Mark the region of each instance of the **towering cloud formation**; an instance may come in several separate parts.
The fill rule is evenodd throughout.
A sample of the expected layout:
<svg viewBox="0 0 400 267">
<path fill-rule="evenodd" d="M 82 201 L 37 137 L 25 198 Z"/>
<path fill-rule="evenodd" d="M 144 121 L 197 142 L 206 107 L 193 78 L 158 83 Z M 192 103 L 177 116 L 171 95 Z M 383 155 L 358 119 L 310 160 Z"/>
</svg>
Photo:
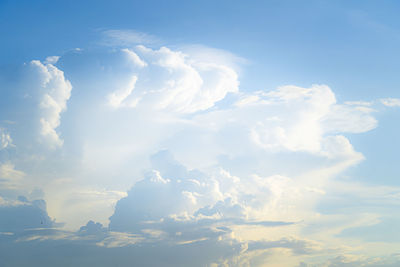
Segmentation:
<svg viewBox="0 0 400 267">
<path fill-rule="evenodd" d="M 70 97 L 72 87 L 69 81 L 64 78 L 64 73 L 50 63 L 43 64 L 39 61 L 35 60 L 31 62 L 32 71 L 37 73 L 39 81 L 39 88 L 31 88 L 38 91 L 40 131 L 42 138 L 47 143 L 53 148 L 61 146 L 63 142 L 56 131 L 56 129 L 60 124 L 60 118 L 61 112 L 65 111 L 67 107 L 67 102 Z"/>
<path fill-rule="evenodd" d="M 14 75 L 18 77 L 19 81 L 13 81 L 10 76 L 5 79 L 10 82 L 5 86 L 11 86 L 14 90 L 0 92 L 1 96 L 5 102 L 2 110 L 0 126 L 0 142 L 1 146 L 10 145 L 12 140 L 10 136 L 15 136 L 13 144 L 21 149 L 34 146 L 36 144 L 40 144 L 47 148 L 53 149 L 61 147 L 64 142 L 57 131 L 61 121 L 61 115 L 67 108 L 67 103 L 71 95 L 72 85 L 64 76 L 64 72 L 54 66 L 57 61 L 58 57 L 49 59 L 44 63 L 34 60 L 18 69 Z M 13 103 L 13 105 L 7 104 L 7 101 Z M 7 128 L 6 132 L 3 128 Z"/>
<path fill-rule="evenodd" d="M 60 57 L 50 57 L 43 61 L 33 61 L 23 66 L 18 75 L 18 82 L 10 83 L 15 90 L 5 95 L 2 90 L 0 101 L 4 107 L 0 116 L 0 233 L 8 242 L 0 240 L 0 265 L 29 265 L 32 259 L 16 260 L 9 251 L 31 245 L 55 253 L 47 259 L 53 264 L 59 256 L 67 266 L 110 266 L 109 257 L 118 258 L 120 264 L 128 265 L 133 261 L 141 266 L 262 266 L 267 260 L 278 261 L 283 266 L 294 266 L 311 254 L 320 251 L 328 254 L 336 248 L 337 237 L 346 229 L 369 226 L 380 222 L 377 214 L 366 214 L 353 208 L 351 217 L 340 211 L 321 211 L 320 203 L 324 200 L 335 201 L 338 195 L 373 191 L 373 196 L 364 193 L 360 198 L 372 201 L 392 192 L 387 188 L 365 188 L 333 179 L 338 174 L 363 160 L 364 156 L 354 148 L 346 134 L 367 132 L 377 127 L 375 104 L 358 101 L 339 103 L 330 87 L 322 84 L 305 87 L 286 85 L 271 90 L 253 91 L 239 91 L 238 73 L 228 53 L 220 58 L 191 49 L 152 48 L 130 45 L 126 48 L 109 50 L 73 50 Z M 82 256 L 75 261 L 56 251 L 57 244 L 74 252 L 82 248 Z M 109 35 L 132 42 L 142 37 L 128 32 L 108 31 Z M 81 229 L 77 232 L 51 228 L 57 226 L 50 216 L 66 221 L 69 229 Z M 35 198 L 35 187 L 41 187 L 49 205 L 49 217 L 44 201 Z M 396 203 L 399 190 L 395 188 L 392 198 L 384 198 L 385 203 Z M 381 102 L 388 106 L 397 106 L 396 99 L 386 99 Z M 333 259 L 331 264 L 345 262 L 346 257 Z M 273 258 L 284 253 L 287 257 Z M 340 253 L 350 252 L 345 247 Z M 348 202 L 355 203 L 349 196 Z"/>
</svg>

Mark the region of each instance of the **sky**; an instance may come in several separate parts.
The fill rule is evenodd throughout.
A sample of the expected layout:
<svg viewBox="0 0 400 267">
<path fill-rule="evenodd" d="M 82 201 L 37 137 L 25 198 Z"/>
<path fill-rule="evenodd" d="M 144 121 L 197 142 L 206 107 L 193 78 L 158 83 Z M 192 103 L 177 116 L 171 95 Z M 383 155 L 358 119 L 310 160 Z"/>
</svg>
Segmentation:
<svg viewBox="0 0 400 267">
<path fill-rule="evenodd" d="M 292 267 L 375 266 L 400 266 L 400 235 L 398 231 L 400 199 L 399 161 L 400 70 L 400 21 L 398 17 L 400 5 L 397 1 L 240 1 L 232 0 L 204 1 L 160 0 L 138 1 L 26 1 L 0 1 L 0 266 L 287 266 Z"/>
</svg>

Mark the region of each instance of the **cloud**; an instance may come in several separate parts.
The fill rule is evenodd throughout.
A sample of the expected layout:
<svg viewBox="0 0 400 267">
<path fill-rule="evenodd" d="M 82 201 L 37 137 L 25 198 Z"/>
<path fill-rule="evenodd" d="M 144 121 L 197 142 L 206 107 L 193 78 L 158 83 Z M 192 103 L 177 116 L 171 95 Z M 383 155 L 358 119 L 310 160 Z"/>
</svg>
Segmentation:
<svg viewBox="0 0 400 267">
<path fill-rule="evenodd" d="M 72 86 L 69 81 L 64 78 L 64 73 L 50 63 L 46 64 L 43 64 L 39 61 L 35 60 L 30 63 L 30 65 L 33 71 L 36 72 L 39 77 L 40 88 L 37 89 L 40 95 L 39 105 L 40 115 L 40 120 L 39 118 L 41 128 L 40 133 L 45 140 L 54 148 L 62 145 L 63 143 L 55 129 L 60 125 L 60 114 L 67 109 L 67 102 L 71 95 Z"/>
<path fill-rule="evenodd" d="M 121 51 L 126 53 L 131 62 L 136 66 L 140 68 L 142 68 L 148 66 L 148 64 L 139 57 L 134 51 L 127 49 L 122 49 Z"/>
<path fill-rule="evenodd" d="M 26 175 L 25 173 L 19 170 L 16 170 L 14 165 L 12 163 L 8 162 L 0 165 L 0 183 L 1 187 L 0 192 L 4 190 L 11 190 L 20 189 L 23 185 L 23 179 Z"/>
<path fill-rule="evenodd" d="M 128 191 L 128 195 L 117 202 L 114 214 L 110 217 L 109 230 L 114 231 L 141 234 L 146 230 L 157 231 L 175 240 L 187 241 L 208 238 L 210 233 L 213 237 L 216 229 L 231 232 L 230 227 L 242 226 L 247 227 L 287 227 L 308 216 L 309 210 L 308 202 L 317 199 L 321 194 L 310 193 L 309 189 L 298 184 L 290 178 L 277 175 L 269 177 L 260 177 L 255 175 L 244 179 L 230 175 L 227 171 L 221 170 L 208 175 L 197 170 L 188 170 L 174 159 L 168 151 L 161 151 L 152 157 L 152 170 L 143 180 L 139 181 Z"/>
<path fill-rule="evenodd" d="M 5 149 L 8 147 L 13 146 L 12 139 L 9 133 L 4 129 L 0 128 L 0 150 Z"/>
<path fill-rule="evenodd" d="M 112 107 L 117 108 L 124 106 L 129 107 L 134 107 L 138 104 L 138 100 L 131 101 L 131 103 L 128 103 L 124 102 L 131 94 L 134 89 L 137 80 L 137 76 L 132 76 L 132 79 L 124 89 L 117 91 L 109 95 L 109 103 Z"/>
<path fill-rule="evenodd" d="M 53 65 L 57 63 L 60 57 L 61 56 L 50 56 L 48 57 L 47 57 L 44 63 L 47 64 L 51 64 Z"/>
<path fill-rule="evenodd" d="M 58 130 L 61 123 L 61 115 L 67 108 L 67 103 L 71 95 L 72 85 L 65 77 L 62 71 L 50 63 L 43 63 L 38 60 L 34 60 L 17 68 L 16 68 L 12 74 L 8 74 L 3 85 L 14 89 L 2 91 L 2 98 L 6 101 L 10 101 L 12 105 L 4 103 L 0 116 L 2 124 L 7 124 L 7 129 L 3 126 L 0 131 L 0 137 L 1 147 L 15 145 L 19 151 L 25 151 L 32 147 L 38 148 L 38 145 L 44 148 L 57 148 L 63 145 L 63 141 L 60 137 Z"/>
<path fill-rule="evenodd" d="M 95 223 L 94 221 L 90 220 L 86 225 L 81 227 L 78 232 L 81 235 L 96 235 L 94 236 L 100 235 L 107 231 L 107 229 L 103 227 L 104 226 L 100 223 Z"/>
<path fill-rule="evenodd" d="M 50 199 L 48 207 L 49 214 L 52 216 L 65 223 L 64 229 L 68 229 L 72 230 L 79 229 L 80 226 L 90 220 L 96 221 L 104 224 L 108 224 L 108 217 L 112 215 L 114 211 L 115 203 L 122 198 L 126 196 L 126 192 L 122 191 L 112 190 L 93 185 L 77 185 L 76 181 L 63 179 L 54 179 L 42 188 L 46 191 L 46 199 Z"/>
<path fill-rule="evenodd" d="M 1 231 L 6 232 L 17 232 L 22 231 L 26 229 L 37 228 L 47 228 L 52 227 L 56 225 L 54 221 L 48 216 L 46 209 L 46 204 L 44 200 L 37 200 L 29 201 L 24 197 L 19 197 L 18 201 L 5 201 L 2 203 L 0 203 L 0 227 Z"/>
<path fill-rule="evenodd" d="M 332 106 L 332 109 L 328 115 L 324 119 L 323 126 L 324 124 L 325 131 L 330 132 L 355 133 L 360 133 L 369 131 L 377 127 L 377 121 L 371 114 L 376 111 L 373 108 L 367 107 L 364 105 L 345 104 L 343 105 L 338 105 Z"/>
<path fill-rule="evenodd" d="M 103 38 L 101 44 L 109 46 L 120 46 L 127 47 L 132 46 L 138 44 L 150 44 L 158 42 L 158 38 L 154 36 L 145 33 L 132 30 L 116 30 L 112 29 L 110 30 L 106 30 L 102 31 Z"/>
<path fill-rule="evenodd" d="M 382 257 L 369 257 L 361 255 L 346 254 L 344 255 L 340 255 L 334 258 L 329 260 L 324 266 L 334 267 L 350 267 L 363 266 L 386 267 L 394 267 L 399 265 L 400 263 L 399 255 L 394 254 L 392 255 L 386 255 Z M 320 266 L 323 266 L 321 263 Z M 307 266 L 309 265 L 304 265 Z"/>
<path fill-rule="evenodd" d="M 207 225 L 199 225 L 195 223 L 186 225 L 182 222 L 177 226 L 183 231 L 167 237 L 148 230 L 140 234 L 106 231 L 99 223 L 89 222 L 77 232 L 52 229 L 31 229 L 21 232 L 4 234 L 4 238 L 0 239 L 0 263 L 4 266 L 50 266 L 57 262 L 61 266 L 85 266 L 89 265 L 102 266 L 110 266 L 110 264 L 128 266 L 133 262 L 141 266 L 232 266 L 260 266 L 254 263 L 253 257 L 254 253 L 269 253 L 275 249 L 285 249 L 291 254 L 306 255 L 314 251 L 313 244 L 305 240 L 297 240 L 292 238 L 273 241 L 256 242 L 252 241 L 248 242 L 236 240 L 231 237 L 231 231 L 225 227 L 213 228 L 207 228 Z M 70 257 L 71 253 L 75 256 Z"/>
<path fill-rule="evenodd" d="M 196 47 L 186 48 L 152 48 L 132 44 L 144 37 L 136 33 L 112 30 L 104 33 L 110 42 L 118 42 L 117 49 L 71 51 L 60 57 L 48 58 L 44 62 L 34 61 L 24 66 L 18 78 L 21 82 L 7 96 L 16 107 L 4 106 L 0 122 L 13 121 L 0 131 L 2 153 L 10 151 L 8 159 L 0 162 L 0 202 L 7 219 L 22 213 L 28 216 L 18 228 L 23 233 L 11 234 L 17 231 L 7 222 L 5 241 L 0 241 L 0 265 L 29 266 L 29 261 L 46 266 L 61 261 L 68 266 L 111 265 L 109 257 L 116 258 L 122 266 L 134 261 L 140 266 L 192 266 L 194 262 L 200 266 L 264 266 L 276 261 L 283 266 L 293 266 L 316 253 L 326 259 L 351 250 L 336 245 L 342 241 L 337 235 L 346 229 L 369 226 L 379 218 L 379 212 L 368 213 L 360 212 L 356 204 L 375 202 L 397 205 L 397 193 L 385 188 L 362 188 L 346 183 L 340 184 L 335 179 L 338 174 L 365 159 L 353 146 L 346 134 L 367 132 L 377 127 L 375 103 L 358 101 L 339 103 L 330 87 L 322 84 L 305 87 L 290 85 L 255 92 L 239 90 L 239 70 L 236 56 L 221 51 Z M 325 199 L 339 204 L 346 194 L 359 197 L 348 201 L 349 211 L 318 207 Z M 10 252 L 30 247 L 47 252 L 43 260 L 28 256 L 20 259 Z M 46 227 L 54 227 L 55 223 L 49 216 L 68 223 L 63 230 L 37 229 L 37 217 L 45 217 Z M 48 202 L 48 213 L 39 202 L 14 197 L 21 194 L 29 196 L 40 195 Z M 74 259 L 53 248 L 59 246 L 79 255 Z M 31 191 L 39 184 L 43 186 L 36 192 Z M 64 229 L 79 229 L 76 233 Z"/>
<path fill-rule="evenodd" d="M 122 50 L 127 56 L 133 67 L 137 68 L 129 82 L 123 89 L 114 92 L 109 95 L 109 103 L 114 107 L 140 107 L 162 111 L 181 113 L 191 113 L 208 109 L 214 106 L 216 102 L 220 101 L 229 93 L 233 93 L 238 91 L 238 77 L 235 71 L 228 66 L 215 63 L 215 62 L 191 58 L 190 55 L 186 55 L 179 51 L 174 51 L 168 48 L 163 47 L 158 50 L 153 50 L 142 45 L 136 47 L 136 51 L 125 49 Z"/>
<path fill-rule="evenodd" d="M 385 98 L 380 100 L 383 105 L 390 107 L 396 107 L 400 106 L 400 99 L 396 98 Z"/>
<path fill-rule="evenodd" d="M 265 92 L 263 91 L 248 95 L 244 95 L 236 104 L 242 112 L 247 112 L 252 114 L 257 121 L 253 122 L 253 126 L 250 126 L 252 139 L 257 144 L 266 149 L 276 149 L 283 148 L 292 151 L 305 151 L 313 153 L 321 152 L 324 135 L 348 132 L 361 132 L 368 131 L 376 127 L 376 120 L 369 114 L 374 111 L 369 108 L 350 105 L 343 105 L 337 104 L 335 96 L 331 89 L 325 85 L 314 85 L 309 88 L 304 88 L 290 85 L 280 87 L 275 90 Z"/>
<path fill-rule="evenodd" d="M 189 171 L 183 166 L 174 160 L 168 151 L 163 151 L 153 156 L 152 160 L 153 170 L 146 175 L 145 179 L 136 183 L 128 193 L 128 196 L 118 201 L 116 205 L 114 214 L 110 218 L 110 229 L 114 231 L 121 231 L 136 232 L 141 223 L 145 221 L 155 221 L 175 215 L 191 214 L 200 207 L 211 204 L 216 201 L 222 199 L 222 195 L 219 191 L 217 180 L 208 179 L 200 171 Z"/>
</svg>

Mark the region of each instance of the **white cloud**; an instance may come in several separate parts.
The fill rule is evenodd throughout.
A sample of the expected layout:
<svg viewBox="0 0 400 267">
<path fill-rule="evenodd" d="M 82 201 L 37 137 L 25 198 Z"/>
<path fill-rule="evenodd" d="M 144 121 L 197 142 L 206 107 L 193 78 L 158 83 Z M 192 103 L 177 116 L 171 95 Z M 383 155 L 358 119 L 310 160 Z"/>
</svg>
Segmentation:
<svg viewBox="0 0 400 267">
<path fill-rule="evenodd" d="M 127 56 L 132 63 L 136 66 L 140 68 L 146 67 L 148 64 L 139 57 L 134 51 L 127 49 L 122 49 L 123 52 L 126 53 Z"/>
<path fill-rule="evenodd" d="M 91 220 L 107 225 L 108 223 L 108 219 L 114 211 L 115 203 L 122 198 L 126 196 L 126 192 L 119 191 L 102 188 L 93 184 L 89 185 L 77 185 L 76 181 L 69 179 L 53 179 L 43 186 L 43 188 L 46 193 L 46 198 L 48 201 L 48 213 L 57 220 L 65 223 L 64 229 L 77 229 L 82 225 L 88 221 Z"/>
<path fill-rule="evenodd" d="M 61 146 L 63 142 L 56 131 L 56 129 L 60 124 L 60 119 L 61 113 L 67 109 L 67 102 L 71 95 L 72 86 L 69 81 L 65 79 L 63 72 L 51 64 L 43 64 L 39 61 L 35 60 L 31 62 L 32 70 L 36 72 L 40 80 L 40 88 L 36 88 L 39 92 L 40 97 L 39 104 L 40 116 L 39 120 L 41 129 L 40 133 L 47 143 L 53 148 Z"/>
<path fill-rule="evenodd" d="M 241 151 L 254 145 L 270 152 L 289 151 L 299 151 L 328 156 L 324 143 L 327 137 L 338 135 L 338 133 L 356 133 L 368 131 L 377 126 L 377 120 L 370 114 L 375 111 L 369 107 L 337 104 L 333 91 L 326 85 L 314 85 L 309 88 L 305 88 L 294 86 L 283 86 L 271 91 L 263 91 L 247 94 L 242 94 L 231 109 L 213 111 L 194 118 L 201 127 L 209 128 L 222 133 L 227 137 L 228 133 L 225 129 L 229 129 L 229 137 L 222 142 L 228 142 L 226 146 L 231 150 L 235 147 L 236 140 L 241 140 Z"/>
<path fill-rule="evenodd" d="M 390 107 L 396 107 L 400 106 L 400 99 L 398 98 L 385 98 L 380 100 L 383 105 Z"/>
<path fill-rule="evenodd" d="M 53 64 L 53 65 L 57 63 L 60 57 L 61 56 L 50 56 L 48 57 L 47 57 L 44 63 L 47 64 Z"/>
<path fill-rule="evenodd" d="M 110 46 L 126 46 L 124 47 L 131 46 L 137 44 L 148 44 L 158 42 L 158 39 L 154 36 L 141 32 L 140 32 L 133 30 L 106 30 L 102 32 L 103 37 L 102 44 Z"/>
<path fill-rule="evenodd" d="M 9 133 L 4 129 L 0 128 L 0 150 L 5 149 L 8 147 L 13 146 L 13 141 Z"/>
<path fill-rule="evenodd" d="M 369 107 L 362 105 L 353 105 L 355 104 L 347 105 L 345 104 L 343 105 L 338 104 L 331 107 L 331 110 L 324 119 L 323 124 L 324 130 L 327 132 L 356 133 L 360 133 L 369 131 L 377 127 L 377 121 L 371 114 L 376 111 Z"/>
<path fill-rule="evenodd" d="M 23 180 L 26 175 L 25 173 L 19 170 L 16 170 L 14 165 L 12 163 L 8 162 L 6 163 L 0 164 L 0 186 L 1 184 L 0 192 L 0 194 L 2 190 L 9 189 L 19 189 L 24 186 L 23 181 Z"/>
<path fill-rule="evenodd" d="M 219 220 L 247 223 L 251 223 L 263 225 L 265 221 L 296 221 L 301 220 L 311 212 L 309 208 L 315 200 L 321 196 L 320 191 L 315 186 L 311 192 L 310 185 L 302 184 L 288 177 L 280 175 L 275 175 L 268 177 L 262 177 L 255 175 L 244 178 L 235 177 L 225 170 L 219 169 L 210 174 L 206 174 L 196 170 L 189 170 L 173 159 L 169 152 L 162 151 L 152 157 L 152 166 L 154 170 L 142 180 L 136 183 L 128 193 L 128 196 L 117 202 L 114 214 L 110 218 L 110 229 L 114 231 L 124 231 L 138 233 L 142 229 L 148 227 L 156 227 L 157 223 L 162 226 L 162 221 L 171 218 L 181 219 L 187 222 L 195 222 L 200 219 L 205 218 L 217 224 Z M 147 226 L 146 222 L 155 222 Z"/>
<path fill-rule="evenodd" d="M 238 77 L 235 71 L 228 66 L 209 61 L 195 60 L 179 51 L 174 51 L 165 47 L 155 50 L 142 46 L 137 46 L 136 52 L 126 49 L 122 50 L 130 57 L 133 67 L 137 67 L 133 75 L 138 78 L 134 91 L 131 84 L 127 85 L 123 92 L 116 91 L 111 94 L 114 107 L 120 107 L 127 106 L 179 113 L 191 113 L 208 109 L 214 106 L 216 102 L 220 101 L 225 97 L 227 93 L 238 91 Z"/>
<path fill-rule="evenodd" d="M 132 76 L 131 80 L 130 81 L 126 86 L 127 87 L 120 90 L 114 92 L 109 95 L 109 103 L 112 107 L 116 108 L 124 106 L 129 107 L 133 107 L 137 106 L 138 100 L 134 100 L 129 103 L 124 102 L 131 94 L 135 87 L 136 82 L 137 80 L 137 76 Z"/>
<path fill-rule="evenodd" d="M 217 248 L 227 252 L 224 260 L 211 254 L 206 263 L 256 266 L 265 263 L 254 259 L 275 259 L 280 255 L 286 255 L 284 262 L 292 265 L 299 262 L 298 254 L 310 254 L 309 245 L 315 241 L 304 241 L 304 237 L 330 244 L 322 247 L 332 248 L 341 241 L 335 236 L 347 227 L 368 223 L 378 218 L 377 214 L 358 214 L 353 207 L 354 217 L 340 214 L 326 215 L 316 209 L 323 199 L 329 198 L 338 185 L 332 182 L 337 174 L 363 160 L 364 156 L 354 148 L 345 134 L 366 132 L 377 126 L 373 102 L 337 102 L 334 92 L 326 85 L 313 85 L 308 88 L 291 85 L 283 86 L 271 91 L 239 92 L 238 71 L 230 54 L 215 58 L 195 49 L 175 50 L 164 47 L 157 49 L 140 46 L 110 51 L 105 55 L 84 51 L 59 59 L 77 91 L 77 97 L 71 96 L 71 85 L 62 72 L 53 65 L 57 60 L 49 58 L 45 63 L 31 61 L 30 73 L 36 80 L 26 79 L 29 84 L 19 107 L 27 103 L 32 105 L 21 109 L 22 118 L 10 118 L 15 124 L 1 136 L 0 147 L 7 148 L 14 142 L 21 149 L 12 161 L 0 165 L 0 186 L 18 191 L 22 186 L 26 190 L 33 188 L 32 184 L 42 183 L 51 216 L 67 222 L 66 228 L 75 229 L 89 220 L 95 220 L 107 226 L 107 219 L 111 215 L 109 227 L 113 232 L 107 231 L 101 224 L 89 223 L 77 234 L 57 235 L 58 239 L 78 242 L 87 242 L 99 249 L 132 248 L 133 253 L 152 251 L 152 255 L 161 255 L 166 250 L 183 252 L 177 248 L 197 248 L 207 252 Z M 398 192 L 372 190 L 368 199 L 368 189 L 362 188 L 358 201 L 374 198 L 375 202 L 394 204 L 398 203 Z M 35 138 L 39 127 L 41 142 L 60 149 L 47 154 L 34 145 L 32 134 Z M 123 37 L 123 32 L 109 32 L 113 38 L 132 43 L 138 40 L 137 36 Z M 29 242 L 44 241 L 53 242 L 55 238 L 43 238 L 43 233 L 22 240 Z M 320 225 L 329 234 L 311 233 L 308 237 L 303 231 Z M 147 156 L 166 147 L 178 157 L 176 161 L 165 151 L 157 154 L 148 161 Z M 342 193 L 357 194 L 344 183 Z M 61 124 L 61 114 L 68 108 L 65 123 Z M 15 169 L 13 160 L 17 162 L 24 172 Z M 141 181 L 142 174 L 150 164 L 150 168 Z M 186 253 L 173 259 L 180 261 Z M 64 138 L 68 147 L 61 147 Z M 3 193 L 0 203 L 6 203 Z M 132 190 L 124 191 L 133 184 Z M 387 199 L 380 196 L 388 193 Z"/>
</svg>

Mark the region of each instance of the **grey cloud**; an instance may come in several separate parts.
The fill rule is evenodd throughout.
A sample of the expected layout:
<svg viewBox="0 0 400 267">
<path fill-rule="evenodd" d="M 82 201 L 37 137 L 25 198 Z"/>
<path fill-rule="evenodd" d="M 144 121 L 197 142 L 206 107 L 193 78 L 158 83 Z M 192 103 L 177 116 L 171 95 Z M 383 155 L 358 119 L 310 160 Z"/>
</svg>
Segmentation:
<svg viewBox="0 0 400 267">
<path fill-rule="evenodd" d="M 334 258 L 329 260 L 327 265 L 323 266 L 334 267 L 357 267 L 361 266 L 372 267 L 396 267 L 400 265 L 400 260 L 398 255 L 392 255 L 381 257 L 375 257 L 377 258 L 369 257 L 361 257 L 353 256 L 339 255 Z"/>
<path fill-rule="evenodd" d="M 91 220 L 84 226 L 82 226 L 78 232 L 81 235 L 100 235 L 104 234 L 107 230 L 107 228 L 103 227 L 104 226 L 100 223 L 95 223 L 95 222 Z"/>
<path fill-rule="evenodd" d="M 2 205 L 0 205 L 0 232 L 15 232 L 24 231 L 25 229 L 38 228 L 48 228 L 53 227 L 57 225 L 54 220 L 49 217 L 46 210 L 46 204 L 44 200 L 38 200 L 28 201 L 25 197 L 21 196 L 17 201 L 10 202 Z"/>
<path fill-rule="evenodd" d="M 41 266 L 97 266 L 101 267 L 111 266 L 209 266 L 213 263 L 217 266 L 256 266 L 248 253 L 258 250 L 266 253 L 273 248 L 286 248 L 297 254 L 310 254 L 309 244 L 303 240 L 285 239 L 276 241 L 254 242 L 247 243 L 227 238 L 221 238 L 226 232 L 225 230 L 213 230 L 216 232 L 220 231 L 224 234 L 204 235 L 204 229 L 190 226 L 192 232 L 200 231 L 203 235 L 191 235 L 192 240 L 185 241 L 180 239 L 157 239 L 134 237 L 128 234 L 105 231 L 100 224 L 90 222 L 77 233 L 53 229 L 34 229 L 11 235 L 7 235 L 0 239 L 0 266 L 8 267 L 15 266 L 28 266 L 32 267 Z M 82 235 L 82 231 L 90 229 L 101 229 L 101 234 L 97 231 L 91 235 Z M 199 236 L 206 236 L 206 238 L 199 238 Z"/>
</svg>

